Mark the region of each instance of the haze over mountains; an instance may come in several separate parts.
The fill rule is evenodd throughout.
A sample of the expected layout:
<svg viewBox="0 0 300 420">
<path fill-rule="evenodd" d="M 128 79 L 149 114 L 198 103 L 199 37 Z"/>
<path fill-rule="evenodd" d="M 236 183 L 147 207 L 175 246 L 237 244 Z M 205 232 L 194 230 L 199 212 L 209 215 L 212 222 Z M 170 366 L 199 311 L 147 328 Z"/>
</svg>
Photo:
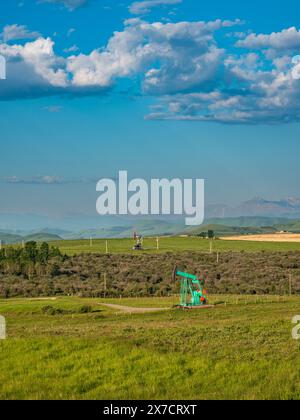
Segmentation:
<svg viewBox="0 0 300 420">
<path fill-rule="evenodd" d="M 206 230 L 211 229 L 215 231 L 217 235 L 228 235 L 258 233 L 271 233 L 280 230 L 285 230 L 293 232 L 300 232 L 300 204 L 300 198 L 288 198 L 274 201 L 256 197 L 242 203 L 237 206 L 219 205 L 210 205 L 206 207 L 206 219 L 204 225 L 194 228 L 184 226 L 183 218 L 173 217 L 147 217 L 143 216 L 137 217 L 101 216 L 70 215 L 60 218 L 53 218 L 41 215 L 27 214 L 0 214 L 0 239 L 4 243 L 13 243 L 30 240 L 45 241 L 64 239 L 91 238 L 103 238 L 107 237 L 116 238 L 132 236 L 134 230 L 145 236 L 156 235 L 169 235 L 181 233 L 198 234 Z"/>
<path fill-rule="evenodd" d="M 215 205 L 208 206 L 206 210 L 209 218 L 214 217 L 230 217 L 253 216 L 278 217 L 293 218 L 300 218 L 300 198 L 287 198 L 276 201 L 277 200 L 268 200 L 258 197 L 252 199 L 244 202 L 237 206 Z"/>
</svg>

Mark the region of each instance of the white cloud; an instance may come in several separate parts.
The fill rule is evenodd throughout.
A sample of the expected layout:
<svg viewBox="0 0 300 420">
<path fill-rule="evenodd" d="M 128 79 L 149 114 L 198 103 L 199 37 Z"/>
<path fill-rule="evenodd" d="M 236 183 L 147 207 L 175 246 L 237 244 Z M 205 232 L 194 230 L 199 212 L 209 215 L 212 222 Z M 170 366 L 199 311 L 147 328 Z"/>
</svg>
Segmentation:
<svg viewBox="0 0 300 420">
<path fill-rule="evenodd" d="M 64 50 L 65 53 L 73 53 L 78 51 L 79 49 L 79 47 L 78 46 L 74 44 L 73 46 L 72 44 L 72 46 L 65 49 Z"/>
<path fill-rule="evenodd" d="M 152 8 L 165 5 L 175 5 L 183 2 L 181 1 L 183 0 L 147 0 L 143 1 L 137 1 L 132 3 L 129 8 L 130 12 L 137 15 L 146 14 L 150 12 Z"/>
<path fill-rule="evenodd" d="M 64 58 L 56 56 L 53 49 L 54 43 L 50 38 L 40 38 L 32 42 L 28 42 L 23 45 L 17 45 L 0 44 L 0 53 L 6 58 L 7 64 L 7 80 L 2 86 L 0 92 L 0 99 L 12 99 L 18 97 L 22 98 L 40 96 L 46 96 L 63 89 L 67 87 L 68 83 L 68 76 L 65 70 L 65 62 Z"/>
<path fill-rule="evenodd" d="M 50 3 L 61 4 L 63 5 L 70 10 L 74 10 L 85 5 L 90 0 L 39 0 L 40 3 Z"/>
<path fill-rule="evenodd" d="M 234 124 L 279 124 L 300 121 L 300 85 L 292 76 L 290 71 L 282 72 L 277 72 L 249 71 L 249 73 L 242 69 L 238 75 L 243 77 L 242 82 L 239 88 L 235 86 L 239 80 L 238 76 L 232 79 L 234 84 L 229 84 L 221 89 L 216 89 L 208 93 L 189 93 L 163 97 L 160 103 L 164 107 L 157 112 L 153 112 L 148 115 L 147 119 L 177 120 L 196 121 L 210 121 Z M 227 68 L 228 72 L 228 76 L 230 76 L 230 68 Z"/>
<path fill-rule="evenodd" d="M 212 79 L 219 63 L 224 50 L 218 48 L 214 40 L 214 32 L 219 29 L 235 25 L 240 23 L 220 20 L 209 22 L 185 22 L 164 24 L 160 22 L 148 23 L 138 19 L 127 20 L 124 30 L 120 32 L 115 32 L 104 49 L 96 49 L 88 55 L 81 54 L 64 58 L 54 54 L 54 42 L 49 38 L 40 38 L 32 42 L 28 42 L 23 45 L 0 44 L 0 51 L 8 61 L 8 82 L 6 87 L 20 91 L 27 91 L 31 88 L 30 93 L 34 95 L 35 88 L 48 88 L 50 94 L 57 91 L 49 88 L 64 88 L 69 92 L 73 89 L 94 87 L 103 88 L 110 88 L 118 78 L 135 76 L 140 72 L 144 74 L 144 90 L 150 93 L 159 94 L 188 89 Z M 74 46 L 67 52 L 74 52 L 78 48 Z M 185 60 L 188 54 L 189 60 Z M 3 90 L 0 94 L 5 95 Z"/>
<path fill-rule="evenodd" d="M 71 28 L 67 31 L 67 35 L 68 37 L 72 35 L 76 30 L 75 28 Z"/>
<path fill-rule="evenodd" d="M 66 178 L 55 175 L 47 175 L 25 176 L 20 176 L 14 175 L 12 176 L 0 177 L 0 184 L 31 185 L 37 185 L 50 186 L 72 184 L 81 184 L 92 183 L 97 182 L 98 179 L 80 177 L 78 178 Z"/>
<path fill-rule="evenodd" d="M 56 176 L 48 175 L 44 175 L 46 176 L 38 176 L 30 178 L 25 178 L 17 176 L 14 176 L 3 178 L 0 180 L 2 183 L 13 184 L 30 184 L 28 185 L 36 184 L 47 185 L 60 184 L 64 183 L 64 180 Z"/>
<path fill-rule="evenodd" d="M 290 27 L 292 28 L 285 29 L 280 32 L 274 32 L 270 34 L 251 34 L 247 36 L 244 40 L 240 40 L 237 42 L 237 46 L 252 49 L 260 49 L 269 48 L 279 50 L 289 50 L 300 49 L 300 32 L 294 27 Z"/>
<path fill-rule="evenodd" d="M 24 25 L 12 24 L 14 25 L 8 25 L 4 26 L 1 36 L 4 42 L 7 42 L 13 40 L 34 39 L 35 39 L 41 36 L 39 32 L 27 30 L 29 29 Z"/>
<path fill-rule="evenodd" d="M 43 108 L 42 109 L 50 113 L 59 113 L 63 108 L 62 106 L 58 105 L 49 105 L 51 106 L 47 106 Z"/>
<path fill-rule="evenodd" d="M 116 78 L 133 76 L 140 72 L 145 74 L 143 88 L 148 93 L 160 94 L 189 89 L 209 81 L 213 83 L 215 72 L 223 54 L 223 50 L 217 47 L 213 35 L 216 30 L 240 23 L 219 20 L 211 22 L 185 22 L 164 24 L 159 22 L 148 23 L 138 19 L 130 19 L 126 24 L 124 31 L 115 33 L 104 50 L 95 50 L 89 55 L 82 54 L 68 59 L 68 71 L 73 74 L 73 85 L 78 86 L 97 86 L 106 87 L 111 86 Z"/>
<path fill-rule="evenodd" d="M 284 30 L 275 37 L 269 34 L 247 38 L 243 42 L 249 42 L 249 48 L 243 43 L 244 50 L 232 47 L 228 53 L 216 40 L 215 32 L 240 25 L 240 21 L 187 22 L 169 23 L 155 22 L 150 24 L 136 17 L 127 21 L 123 30 L 113 34 L 105 47 L 95 49 L 89 54 L 70 55 L 62 57 L 55 54 L 53 41 L 49 38 L 42 38 L 23 44 L 0 43 L 0 52 L 7 60 L 7 80 L 1 84 L 0 99 L 8 99 L 55 95 L 59 94 L 76 95 L 102 93 L 114 87 L 120 78 L 126 78 L 134 81 L 141 80 L 141 92 L 157 97 L 148 119 L 169 119 L 193 121 L 215 121 L 225 123 L 266 123 L 270 124 L 300 121 L 300 80 L 292 76 L 298 69 L 298 62 L 293 65 L 291 51 L 299 32 L 290 29 Z M 281 52 L 282 44 L 287 48 Z M 71 47 L 68 52 L 77 49 Z M 253 52 L 254 45 L 257 51 Z"/>
</svg>

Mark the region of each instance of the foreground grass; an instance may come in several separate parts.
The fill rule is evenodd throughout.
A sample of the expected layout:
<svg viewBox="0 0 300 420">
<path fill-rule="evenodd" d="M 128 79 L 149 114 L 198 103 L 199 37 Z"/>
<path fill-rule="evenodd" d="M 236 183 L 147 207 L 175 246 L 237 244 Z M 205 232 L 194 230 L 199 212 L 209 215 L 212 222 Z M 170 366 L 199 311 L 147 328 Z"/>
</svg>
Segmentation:
<svg viewBox="0 0 300 420">
<path fill-rule="evenodd" d="M 156 238 L 145 238 L 144 243 L 144 251 L 137 251 L 140 253 L 148 253 L 153 254 L 158 253 L 182 251 L 189 251 L 210 252 L 210 240 L 194 237 L 163 237 L 159 239 L 159 250 L 157 250 L 157 245 Z M 285 242 L 264 242 L 242 241 L 228 241 L 220 239 L 221 240 L 214 240 L 212 249 L 214 252 L 243 251 L 251 252 L 266 251 L 300 251 L 300 242 L 291 243 Z M 106 253 L 106 239 L 94 239 L 92 243 L 88 240 L 68 240 L 51 242 L 51 244 L 56 245 L 61 249 L 61 251 L 70 255 L 87 252 L 92 253 Z M 128 253 L 137 254 L 132 249 L 134 243 L 132 239 L 107 239 L 109 253 Z"/>
<path fill-rule="evenodd" d="M 172 309 L 172 305 L 177 302 L 177 297 L 162 299 L 108 299 L 104 302 L 136 306 L 170 307 L 170 311 L 147 314 L 121 314 L 100 305 L 102 299 L 59 298 L 55 300 L 30 299 L 0 300 L 0 313 L 6 317 L 8 326 L 8 340 L 0 342 L 1 359 L 0 364 L 0 398 L 5 399 L 231 399 L 300 399 L 300 342 L 291 339 L 291 318 L 300 313 L 300 298 L 217 296 L 210 301 L 222 303 L 211 310 L 186 312 Z M 42 308 L 49 304 L 55 309 L 64 309 L 64 315 L 43 315 Z M 91 305 L 93 312 L 85 314 L 78 313 L 82 305 Z"/>
</svg>

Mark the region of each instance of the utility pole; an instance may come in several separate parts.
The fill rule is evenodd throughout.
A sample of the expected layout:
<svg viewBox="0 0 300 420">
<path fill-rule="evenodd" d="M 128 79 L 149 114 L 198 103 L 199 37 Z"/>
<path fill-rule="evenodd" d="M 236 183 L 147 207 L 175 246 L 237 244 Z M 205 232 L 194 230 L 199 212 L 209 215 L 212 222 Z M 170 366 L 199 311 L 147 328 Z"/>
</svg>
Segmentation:
<svg viewBox="0 0 300 420">
<path fill-rule="evenodd" d="M 217 252 L 217 265 L 219 262 L 219 252 Z"/>
<path fill-rule="evenodd" d="M 106 297 L 107 285 L 107 273 L 104 273 L 104 297 Z"/>
<path fill-rule="evenodd" d="M 159 250 L 159 237 L 156 238 L 157 246 L 157 250 Z"/>
<path fill-rule="evenodd" d="M 108 254 L 108 242 L 106 239 L 106 254 Z"/>
<path fill-rule="evenodd" d="M 213 247 L 213 243 L 211 238 L 210 243 L 210 254 L 212 254 Z"/>
<path fill-rule="evenodd" d="M 290 274 L 289 277 L 289 295 L 292 296 L 292 274 Z"/>
</svg>

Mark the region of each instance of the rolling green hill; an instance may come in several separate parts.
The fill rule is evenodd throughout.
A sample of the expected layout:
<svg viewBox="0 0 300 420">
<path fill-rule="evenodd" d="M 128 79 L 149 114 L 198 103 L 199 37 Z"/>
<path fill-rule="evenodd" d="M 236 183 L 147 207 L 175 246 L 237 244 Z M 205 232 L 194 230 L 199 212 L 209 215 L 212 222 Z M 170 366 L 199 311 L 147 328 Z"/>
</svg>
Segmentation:
<svg viewBox="0 0 300 420">
<path fill-rule="evenodd" d="M 48 242 L 52 241 L 61 240 L 62 238 L 58 235 L 47 233 L 40 232 L 42 233 L 37 233 L 25 236 L 23 239 L 26 242 L 30 241 L 43 242 L 43 241 Z"/>
<path fill-rule="evenodd" d="M 158 220 L 140 220 L 135 223 L 130 225 L 106 227 L 95 229 L 88 229 L 77 232 L 74 232 L 62 235 L 64 239 L 87 239 L 91 238 L 95 239 L 112 238 L 131 238 L 134 231 L 145 237 L 150 236 L 160 236 L 184 234 L 193 235 L 198 235 L 209 230 L 214 230 L 216 236 L 245 235 L 252 234 L 274 233 L 279 230 L 287 230 L 297 226 L 300 230 L 300 222 L 282 218 L 256 217 L 237 217 L 239 218 L 209 219 L 202 225 L 198 227 L 187 227 L 179 223 L 170 223 L 166 221 Z"/>
<path fill-rule="evenodd" d="M 300 220 L 291 220 L 283 218 L 257 217 L 237 217 L 239 218 L 210 219 L 204 224 L 198 227 L 194 227 L 186 228 L 184 232 L 191 235 L 198 235 L 209 230 L 213 230 L 216 236 L 246 235 L 274 233 L 282 231 L 287 231 L 293 233 L 300 233 Z"/>
<path fill-rule="evenodd" d="M 235 227 L 261 227 L 278 225 L 282 225 L 291 222 L 291 219 L 284 218 L 278 217 L 261 217 L 252 216 L 246 217 L 222 218 L 210 218 L 206 220 L 204 224 L 214 224 Z"/>
<path fill-rule="evenodd" d="M 275 225 L 278 231 L 286 231 L 294 233 L 300 233 L 300 221 L 298 220 L 294 220 L 284 223 Z"/>
<path fill-rule="evenodd" d="M 21 242 L 23 239 L 23 237 L 19 235 L 15 234 L 12 234 L 4 232 L 0 232 L 0 240 L 2 243 L 3 244 L 13 244 Z"/>
<path fill-rule="evenodd" d="M 229 226 L 218 224 L 209 224 L 205 225 L 202 225 L 196 228 L 187 228 L 185 231 L 186 234 L 193 235 L 201 235 L 201 233 L 207 233 L 209 229 L 215 232 L 215 236 L 219 237 L 224 236 L 243 235 L 258 234 L 270 233 L 274 233 L 278 230 L 276 228 L 271 226 L 261 227 L 243 227 Z"/>
<path fill-rule="evenodd" d="M 41 242 L 45 241 L 46 242 L 57 241 L 62 239 L 60 236 L 52 234 L 40 232 L 32 234 L 26 236 L 22 236 L 17 234 L 13 234 L 4 232 L 0 232 L 0 241 L 2 241 L 2 244 L 8 245 L 13 244 L 21 243 L 22 241 L 27 242 L 32 241 Z"/>
<path fill-rule="evenodd" d="M 87 239 L 92 238 L 96 239 L 107 238 L 132 238 L 134 230 L 143 236 L 168 235 L 172 235 L 178 233 L 184 229 L 184 226 L 179 224 L 171 223 L 159 220 L 141 220 L 132 225 L 105 227 L 97 229 L 89 229 L 76 232 L 65 235 L 63 235 L 64 239 Z"/>
</svg>

